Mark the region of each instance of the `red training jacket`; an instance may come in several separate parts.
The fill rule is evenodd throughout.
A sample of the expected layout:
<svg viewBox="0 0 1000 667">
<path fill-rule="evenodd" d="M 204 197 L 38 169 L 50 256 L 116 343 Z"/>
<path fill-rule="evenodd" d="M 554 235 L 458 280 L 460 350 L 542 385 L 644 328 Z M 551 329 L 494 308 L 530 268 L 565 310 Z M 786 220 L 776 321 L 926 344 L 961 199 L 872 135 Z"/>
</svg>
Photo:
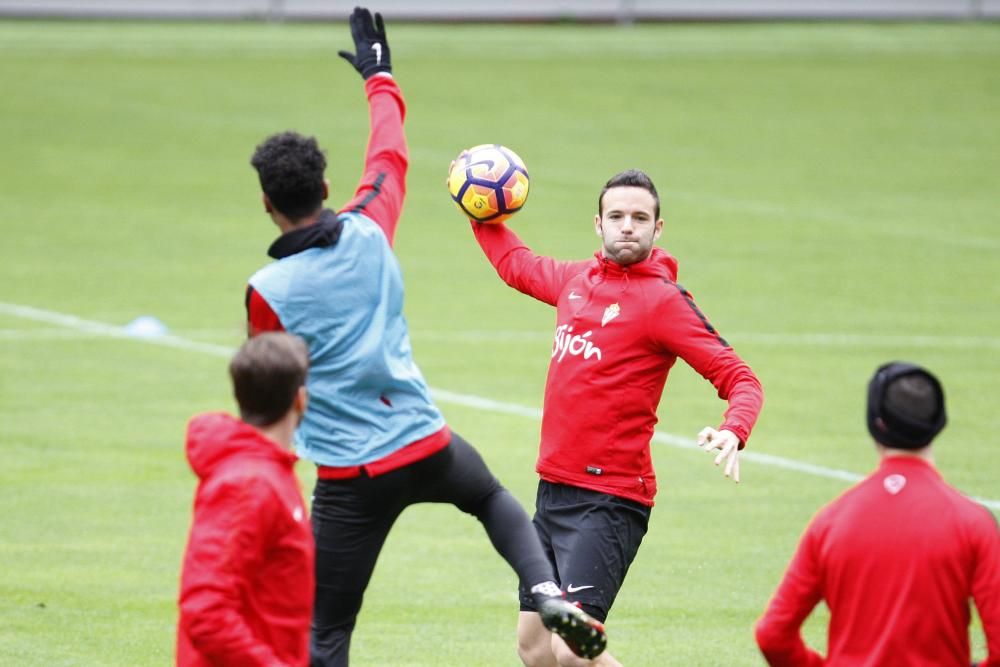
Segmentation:
<svg viewBox="0 0 1000 667">
<path fill-rule="evenodd" d="M 247 424 L 222 412 L 196 416 L 188 425 L 187 454 L 190 465 L 200 480 L 194 502 L 194 515 L 181 576 L 176 660 L 178 666 L 193 667 L 224 665 L 231 667 L 302 665 L 309 664 L 308 644 L 314 592 L 314 545 L 309 521 L 293 466 L 297 457 Z"/>
<path fill-rule="evenodd" d="M 820 511 L 807 528 L 781 584 L 756 627 L 756 639 L 769 665 L 794 667 L 831 666 L 904 666 L 969 667 L 970 596 L 975 602 L 985 631 L 989 655 L 980 667 L 1000 667 L 1000 531 L 991 513 L 950 487 L 931 464 L 914 456 L 885 456 L 877 471 Z M 827 659 L 805 645 L 800 633 L 801 624 L 822 599 L 831 611 Z"/>
<path fill-rule="evenodd" d="M 556 330 L 545 390 L 540 450 L 536 469 L 543 479 L 611 494 L 652 506 L 657 487 L 649 446 L 657 421 L 656 412 L 669 371 L 679 356 L 717 388 L 719 397 L 730 402 L 721 428 L 730 430 L 746 443 L 763 403 L 762 389 L 755 375 L 711 325 L 685 289 L 676 283 L 677 260 L 657 247 L 646 260 L 624 267 L 597 254 L 589 260 L 566 263 L 532 253 L 506 225 L 472 223 L 475 236 L 501 278 L 512 287 L 557 308 Z"/>
</svg>

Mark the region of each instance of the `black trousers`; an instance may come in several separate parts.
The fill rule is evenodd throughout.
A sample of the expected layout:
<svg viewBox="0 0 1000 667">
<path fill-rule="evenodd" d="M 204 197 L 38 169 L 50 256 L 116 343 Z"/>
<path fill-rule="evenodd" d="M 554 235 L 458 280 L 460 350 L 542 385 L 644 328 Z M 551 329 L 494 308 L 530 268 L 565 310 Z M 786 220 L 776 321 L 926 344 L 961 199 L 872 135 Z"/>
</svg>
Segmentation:
<svg viewBox="0 0 1000 667">
<path fill-rule="evenodd" d="M 311 663 L 314 667 L 347 667 L 351 635 L 376 561 L 390 529 L 402 511 L 410 505 L 423 502 L 449 503 L 479 519 L 498 553 L 512 566 L 523 587 L 554 579 L 554 573 L 527 513 L 489 470 L 478 452 L 454 432 L 450 444 L 430 457 L 374 478 L 366 476 L 345 480 L 317 480 L 312 504 L 312 520 L 316 546 L 316 596 L 310 645 Z"/>
</svg>

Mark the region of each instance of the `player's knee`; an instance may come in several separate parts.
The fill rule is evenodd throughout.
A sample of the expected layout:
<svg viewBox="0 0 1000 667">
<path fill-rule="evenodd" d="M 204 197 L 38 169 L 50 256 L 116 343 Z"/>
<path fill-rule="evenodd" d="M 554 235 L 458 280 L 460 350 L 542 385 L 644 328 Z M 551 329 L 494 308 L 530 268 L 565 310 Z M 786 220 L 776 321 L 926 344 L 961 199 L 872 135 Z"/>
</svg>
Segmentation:
<svg viewBox="0 0 1000 667">
<path fill-rule="evenodd" d="M 591 661 L 581 658 L 572 652 L 566 643 L 558 639 L 552 642 L 552 648 L 558 667 L 585 667 L 593 664 Z"/>
<path fill-rule="evenodd" d="M 558 667 L 549 640 L 549 632 L 543 628 L 541 633 L 532 627 L 530 628 L 518 627 L 517 655 L 526 667 Z"/>
<path fill-rule="evenodd" d="M 556 663 L 550 648 L 546 642 L 528 642 L 518 638 L 517 651 L 518 656 L 525 667 L 556 667 Z"/>
</svg>

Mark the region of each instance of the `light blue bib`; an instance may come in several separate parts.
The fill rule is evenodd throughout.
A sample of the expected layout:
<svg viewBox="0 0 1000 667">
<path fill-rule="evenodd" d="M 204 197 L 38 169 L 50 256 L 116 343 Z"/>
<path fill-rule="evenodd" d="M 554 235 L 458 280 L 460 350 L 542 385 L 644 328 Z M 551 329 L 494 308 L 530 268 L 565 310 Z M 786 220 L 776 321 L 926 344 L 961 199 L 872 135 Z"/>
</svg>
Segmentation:
<svg viewBox="0 0 1000 667">
<path fill-rule="evenodd" d="M 297 455 L 325 466 L 354 466 L 378 460 L 445 427 L 445 420 L 431 399 L 427 385 L 413 359 L 407 324 L 402 311 L 404 290 L 400 268 L 383 232 L 372 220 L 354 212 L 339 215 L 344 227 L 336 245 L 307 249 L 261 268 L 248 282 L 268 302 L 287 331 L 303 338 L 309 344 L 311 365 L 307 382 L 309 405 L 297 433 Z"/>
</svg>

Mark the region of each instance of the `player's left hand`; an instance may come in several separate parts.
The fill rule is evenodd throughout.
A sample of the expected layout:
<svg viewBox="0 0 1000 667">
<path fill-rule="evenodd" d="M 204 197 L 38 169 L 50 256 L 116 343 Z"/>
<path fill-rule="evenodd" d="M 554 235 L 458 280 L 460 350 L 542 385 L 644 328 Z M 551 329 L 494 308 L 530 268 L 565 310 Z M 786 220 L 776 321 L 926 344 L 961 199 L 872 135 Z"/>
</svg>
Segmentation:
<svg viewBox="0 0 1000 667">
<path fill-rule="evenodd" d="M 740 480 L 739 465 L 739 450 L 740 440 L 734 433 L 728 430 L 717 430 L 707 426 L 698 433 L 697 445 L 706 452 L 711 452 L 716 449 L 720 450 L 714 461 L 717 467 L 724 459 L 726 463 L 724 471 L 725 477 L 730 477 L 738 484 Z"/>
<path fill-rule="evenodd" d="M 378 73 L 392 73 L 390 50 L 386 38 L 385 26 L 381 14 L 375 12 L 374 17 L 368 9 L 356 6 L 349 20 L 352 37 L 355 44 L 355 54 L 345 50 L 338 51 L 338 55 L 348 61 L 366 80 Z"/>
</svg>

